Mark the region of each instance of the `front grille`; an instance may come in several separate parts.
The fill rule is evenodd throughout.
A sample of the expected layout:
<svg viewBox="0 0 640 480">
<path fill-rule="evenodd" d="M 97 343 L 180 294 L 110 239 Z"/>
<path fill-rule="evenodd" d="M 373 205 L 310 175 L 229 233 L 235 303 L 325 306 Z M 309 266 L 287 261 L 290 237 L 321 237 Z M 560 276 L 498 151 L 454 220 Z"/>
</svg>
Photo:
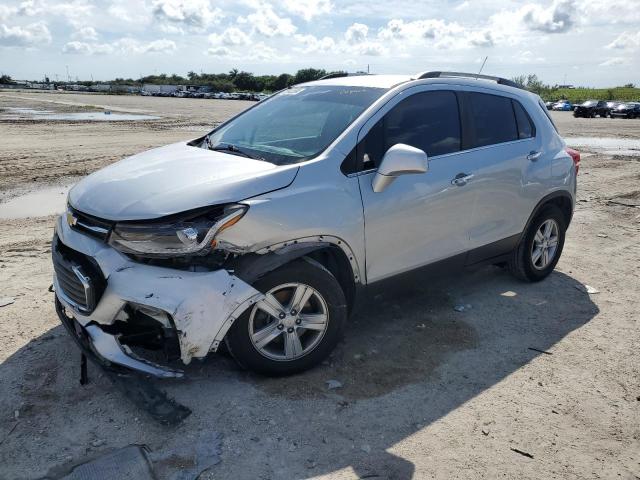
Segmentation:
<svg viewBox="0 0 640 480">
<path fill-rule="evenodd" d="M 103 292 L 106 283 L 99 269 L 92 259 L 62 244 L 56 234 L 53 239 L 52 250 L 52 256 L 54 269 L 59 290 L 58 294 L 81 313 L 88 314 L 93 311 Z"/>
<path fill-rule="evenodd" d="M 113 223 L 81 212 L 69 206 L 67 213 L 67 222 L 71 228 L 93 237 L 102 241 L 106 241 L 113 227 Z"/>
</svg>

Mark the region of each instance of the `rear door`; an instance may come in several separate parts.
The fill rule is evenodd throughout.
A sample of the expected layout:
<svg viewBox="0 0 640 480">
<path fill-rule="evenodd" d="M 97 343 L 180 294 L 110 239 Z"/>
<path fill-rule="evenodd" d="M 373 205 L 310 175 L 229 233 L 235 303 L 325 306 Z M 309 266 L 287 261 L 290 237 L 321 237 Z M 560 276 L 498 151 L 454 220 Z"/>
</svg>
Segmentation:
<svg viewBox="0 0 640 480">
<path fill-rule="evenodd" d="M 506 244 L 511 240 L 515 241 L 531 211 L 535 202 L 541 198 L 544 185 L 549 173 L 549 164 L 542 151 L 542 143 L 530 118 L 525 109 L 517 99 L 495 93 L 469 91 L 461 94 L 464 116 L 465 134 L 468 138 L 469 160 L 473 165 L 474 177 L 471 187 L 475 200 L 471 210 L 469 229 L 470 248 L 474 249 L 499 242 Z M 475 258 L 470 258 L 470 264 Z"/>
<path fill-rule="evenodd" d="M 462 149 L 461 128 L 457 95 L 454 91 L 421 88 L 411 89 L 418 92 L 409 96 L 403 95 L 390 106 L 388 105 L 363 127 L 356 153 L 362 169 L 358 176 L 363 203 L 365 220 L 366 266 L 368 282 L 374 282 L 466 251 L 468 247 L 468 222 L 475 198 L 465 182 L 451 183 L 456 178 L 473 172 L 472 160 Z M 372 180 L 384 154 L 390 147 L 399 143 L 408 144 L 426 152 L 429 157 L 429 170 L 425 173 L 400 176 L 382 192 L 373 192 Z"/>
</svg>

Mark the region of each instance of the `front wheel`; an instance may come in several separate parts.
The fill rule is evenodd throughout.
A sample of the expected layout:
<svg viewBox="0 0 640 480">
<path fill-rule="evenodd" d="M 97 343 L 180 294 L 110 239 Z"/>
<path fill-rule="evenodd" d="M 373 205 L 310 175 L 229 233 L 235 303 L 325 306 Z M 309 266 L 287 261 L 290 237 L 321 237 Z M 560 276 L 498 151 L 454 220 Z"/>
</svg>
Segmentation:
<svg viewBox="0 0 640 480">
<path fill-rule="evenodd" d="M 345 296 L 338 281 L 328 270 L 311 260 L 300 259 L 265 275 L 254 284 L 254 288 L 265 294 L 265 298 L 243 313 L 233 325 L 226 338 L 230 352 L 240 365 L 255 372 L 272 376 L 288 375 L 306 370 L 318 364 L 329 355 L 339 341 L 347 316 Z"/>
<path fill-rule="evenodd" d="M 513 275 L 522 280 L 533 282 L 543 280 L 552 272 L 559 260 L 564 245 L 566 226 L 563 214 L 555 205 L 545 206 L 531 223 L 509 261 L 509 269 Z"/>
</svg>

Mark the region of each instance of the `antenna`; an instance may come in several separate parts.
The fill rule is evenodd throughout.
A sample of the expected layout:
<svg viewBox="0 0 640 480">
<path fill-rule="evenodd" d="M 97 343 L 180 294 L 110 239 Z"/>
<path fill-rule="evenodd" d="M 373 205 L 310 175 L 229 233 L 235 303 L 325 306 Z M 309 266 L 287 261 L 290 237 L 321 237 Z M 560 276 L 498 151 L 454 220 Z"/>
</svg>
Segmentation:
<svg viewBox="0 0 640 480">
<path fill-rule="evenodd" d="M 478 73 L 478 77 L 481 74 L 484 67 L 488 58 L 488 56 L 486 56 L 484 60 Z"/>
</svg>

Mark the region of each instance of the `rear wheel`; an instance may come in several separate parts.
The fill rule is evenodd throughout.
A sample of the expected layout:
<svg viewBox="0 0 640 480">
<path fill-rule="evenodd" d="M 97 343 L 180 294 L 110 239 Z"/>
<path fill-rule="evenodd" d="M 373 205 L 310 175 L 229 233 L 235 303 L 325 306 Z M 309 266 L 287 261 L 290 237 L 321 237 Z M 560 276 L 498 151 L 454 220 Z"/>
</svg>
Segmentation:
<svg viewBox="0 0 640 480">
<path fill-rule="evenodd" d="M 547 277 L 553 270 L 559 260 L 564 245 L 566 226 L 563 214 L 555 205 L 548 205 L 541 210 L 529 227 L 518 246 L 514 251 L 509 261 L 509 270 L 519 279 L 532 282 L 539 281 Z"/>
<path fill-rule="evenodd" d="M 339 340 L 347 315 L 345 296 L 337 280 L 329 271 L 312 261 L 297 260 L 268 274 L 256 282 L 254 287 L 265 294 L 265 298 L 243 313 L 234 324 L 227 335 L 227 344 L 231 353 L 241 366 L 262 374 L 275 376 L 293 374 L 315 366 L 328 356 Z"/>
</svg>

